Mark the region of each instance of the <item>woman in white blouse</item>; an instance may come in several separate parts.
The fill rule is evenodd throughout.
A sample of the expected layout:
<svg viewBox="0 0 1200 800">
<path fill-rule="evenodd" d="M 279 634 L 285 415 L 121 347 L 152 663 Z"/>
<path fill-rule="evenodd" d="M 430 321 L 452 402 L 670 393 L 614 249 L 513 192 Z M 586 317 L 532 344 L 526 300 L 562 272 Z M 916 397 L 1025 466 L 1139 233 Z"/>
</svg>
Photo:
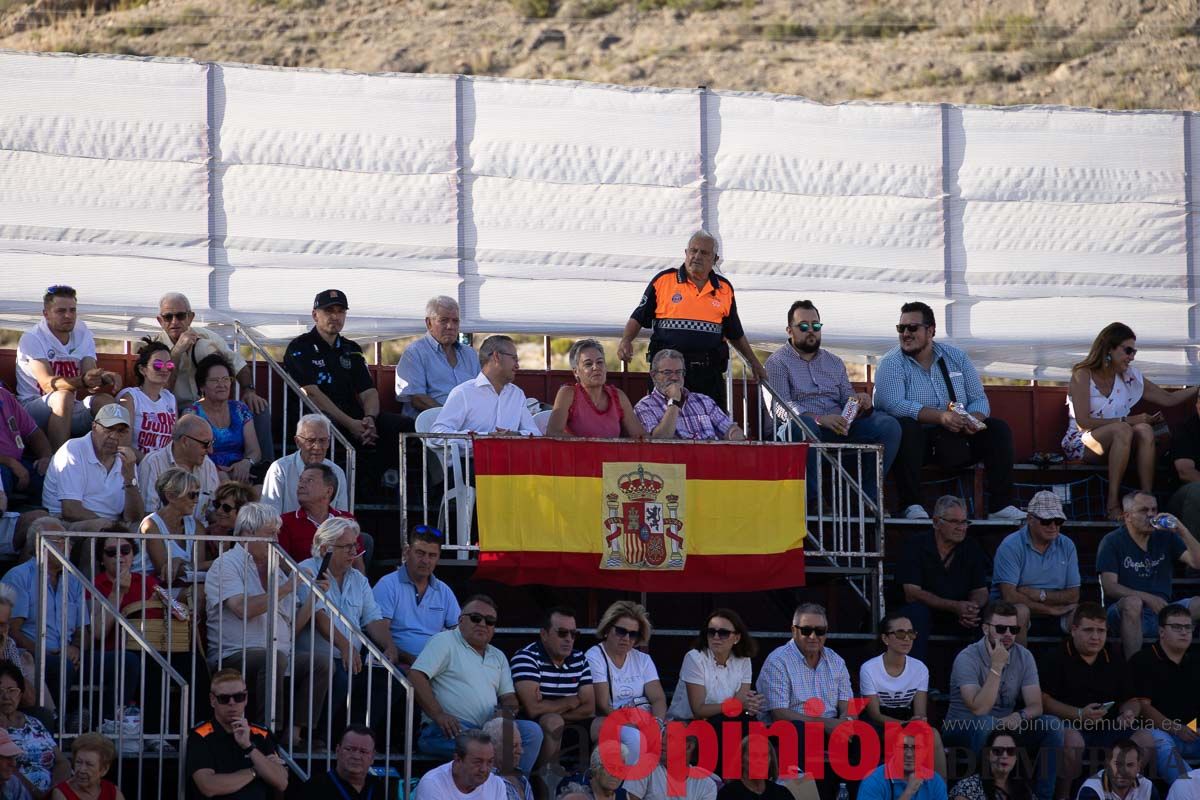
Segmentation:
<svg viewBox="0 0 1200 800">
<path fill-rule="evenodd" d="M 600 730 L 606 717 L 617 709 L 636 708 L 649 713 L 663 726 L 667 711 L 665 693 L 651 656 L 635 648 L 648 644 L 652 629 L 645 607 L 630 601 L 616 601 L 606 610 L 599 623 L 596 634 L 600 642 L 585 653 L 593 682 L 597 715 L 592 725 L 592 741 L 598 741 Z M 621 730 L 621 741 L 629 749 L 630 757 L 635 763 L 642 751 L 641 738 L 635 725 L 624 725 Z"/>
<path fill-rule="evenodd" d="M 1132 408 L 1143 398 L 1156 405 L 1170 407 L 1196 399 L 1197 386 L 1168 392 L 1145 378 L 1133 364 L 1137 352 L 1135 335 L 1131 328 L 1121 322 L 1112 322 L 1098 334 L 1085 358 L 1073 367 L 1067 400 L 1069 420 L 1062 446 L 1066 458 L 1096 464 L 1108 463 L 1108 485 L 1107 511 L 1110 518 L 1118 520 L 1123 517 L 1120 503 L 1121 483 L 1131 456 L 1135 456 L 1140 490 L 1148 492 L 1153 491 L 1155 456 L 1155 426 L 1163 421 L 1161 412 L 1131 414 Z"/>
</svg>

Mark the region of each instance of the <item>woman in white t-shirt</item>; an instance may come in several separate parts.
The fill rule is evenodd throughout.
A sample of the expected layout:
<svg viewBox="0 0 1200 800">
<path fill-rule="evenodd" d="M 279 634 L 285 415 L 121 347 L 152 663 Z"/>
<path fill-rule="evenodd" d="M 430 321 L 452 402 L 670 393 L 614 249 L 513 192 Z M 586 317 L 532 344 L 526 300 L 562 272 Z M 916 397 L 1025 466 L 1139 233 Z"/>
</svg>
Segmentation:
<svg viewBox="0 0 1200 800">
<path fill-rule="evenodd" d="M 635 647 L 648 644 L 652 629 L 645 607 L 630 601 L 618 601 L 609 606 L 600 620 L 596 635 L 601 641 L 585 653 L 593 681 L 596 711 L 591 733 L 593 741 L 597 741 L 605 718 L 616 709 L 636 708 L 651 714 L 661 725 L 665 723 L 667 708 L 666 697 L 656 668 L 650 656 Z M 621 741 L 628 747 L 632 763 L 636 763 L 642 751 L 641 738 L 636 727 L 628 724 L 621 729 Z"/>
<path fill-rule="evenodd" d="M 174 365 L 170 358 L 170 349 L 166 344 L 147 338 L 138 352 L 138 359 L 134 367 L 136 386 L 123 389 L 117 396 L 118 402 L 128 410 L 133 421 L 131 433 L 133 447 L 138 454 L 139 462 L 145 455 L 170 445 L 177 414 L 176 398 L 167 388 Z"/>
<path fill-rule="evenodd" d="M 882 732 L 887 723 L 905 724 L 910 721 L 927 721 L 929 671 L 925 664 L 909 655 L 917 635 L 910 618 L 890 612 L 880 622 L 880 637 L 886 649 L 884 653 L 865 662 L 860 669 L 860 691 L 867 704 L 862 718 Z M 946 773 L 945 755 L 939 733 L 933 729 L 935 769 L 944 779 Z"/>
</svg>

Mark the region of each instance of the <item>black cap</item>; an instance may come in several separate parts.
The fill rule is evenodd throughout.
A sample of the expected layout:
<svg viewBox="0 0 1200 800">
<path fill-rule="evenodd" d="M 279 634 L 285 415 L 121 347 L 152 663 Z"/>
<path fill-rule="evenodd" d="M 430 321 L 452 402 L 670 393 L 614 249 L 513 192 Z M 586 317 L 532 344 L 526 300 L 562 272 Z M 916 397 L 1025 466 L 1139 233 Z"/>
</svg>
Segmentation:
<svg viewBox="0 0 1200 800">
<path fill-rule="evenodd" d="M 329 289 L 318 293 L 314 299 L 313 310 L 326 308 L 331 306 L 338 305 L 348 309 L 348 302 L 346 296 L 342 291 L 334 289 Z"/>
</svg>

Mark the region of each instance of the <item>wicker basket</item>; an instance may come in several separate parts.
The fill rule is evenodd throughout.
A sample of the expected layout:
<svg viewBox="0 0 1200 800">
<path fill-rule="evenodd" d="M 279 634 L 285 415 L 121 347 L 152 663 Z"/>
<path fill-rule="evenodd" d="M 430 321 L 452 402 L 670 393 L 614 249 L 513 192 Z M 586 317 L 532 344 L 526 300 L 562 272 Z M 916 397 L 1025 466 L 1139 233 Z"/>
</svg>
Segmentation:
<svg viewBox="0 0 1200 800">
<path fill-rule="evenodd" d="M 161 599 L 156 596 L 152 596 L 143 601 L 134 602 L 122 608 L 122 612 L 140 631 L 152 648 L 163 653 L 190 652 L 192 645 L 192 620 L 170 619 L 170 636 L 168 640 L 168 619 L 170 612 L 165 608 Z M 130 650 L 140 649 L 136 642 L 127 638 L 126 647 Z M 159 611 L 159 618 L 145 618 L 146 611 Z"/>
</svg>

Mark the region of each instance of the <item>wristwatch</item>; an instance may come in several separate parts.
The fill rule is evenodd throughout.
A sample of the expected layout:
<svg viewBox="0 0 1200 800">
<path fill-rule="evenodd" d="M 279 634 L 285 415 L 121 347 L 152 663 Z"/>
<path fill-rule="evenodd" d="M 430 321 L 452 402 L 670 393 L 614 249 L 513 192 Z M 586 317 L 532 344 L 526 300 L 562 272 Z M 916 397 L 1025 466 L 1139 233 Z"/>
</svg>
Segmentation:
<svg viewBox="0 0 1200 800">
<path fill-rule="evenodd" d="M 1046 590 L 1042 589 L 1039 594 L 1039 602 L 1045 602 L 1047 597 Z"/>
<path fill-rule="evenodd" d="M 673 398 L 668 398 L 666 402 L 666 407 L 680 407 L 679 401 Z"/>
</svg>

